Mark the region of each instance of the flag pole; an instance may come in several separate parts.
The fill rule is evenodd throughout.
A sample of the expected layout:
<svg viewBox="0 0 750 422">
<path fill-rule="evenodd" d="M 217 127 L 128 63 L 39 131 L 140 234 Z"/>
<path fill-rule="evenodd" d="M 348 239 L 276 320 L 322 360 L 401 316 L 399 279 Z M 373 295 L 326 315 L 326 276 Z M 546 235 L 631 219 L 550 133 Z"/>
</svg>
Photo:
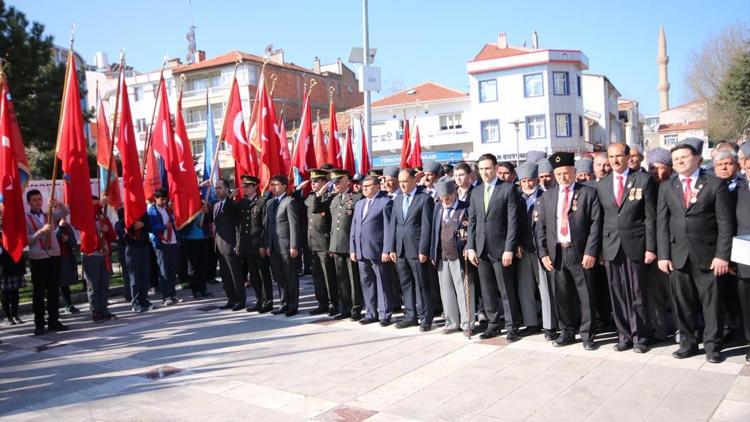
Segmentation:
<svg viewBox="0 0 750 422">
<path fill-rule="evenodd" d="M 123 70 L 124 64 L 124 49 L 122 49 L 120 53 L 120 66 L 118 74 L 118 84 L 116 90 L 116 99 L 112 125 L 109 149 L 109 154 L 105 187 L 105 190 L 103 196 L 108 197 L 109 193 L 111 177 L 111 169 L 114 162 L 114 156 L 113 152 L 114 150 L 115 138 L 117 123 L 121 91 L 121 80 L 124 76 Z M 108 200 L 106 201 L 103 207 L 103 215 L 107 215 Z M 102 104 L 99 98 L 98 85 L 97 81 L 97 101 L 98 99 L 97 107 Z"/>
<path fill-rule="evenodd" d="M 210 193 L 210 188 L 207 188 L 203 199 L 204 205 L 208 204 Z M 210 106 L 209 101 L 209 88 L 206 88 L 206 100 L 207 114 Z M 204 170 L 205 168 L 205 161 L 207 158 L 205 154 L 205 144 L 204 146 L 204 157 L 203 155 L 204 163 Z M 212 171 L 208 176 L 207 180 L 211 181 L 210 180 L 213 175 L 213 166 Z M 182 83 L 180 89 L 180 97 L 182 94 Z M 218 141 L 215 148 L 218 150 Z M 206 123 L 208 126 L 208 121 Z M 214 135 L 215 137 L 215 132 Z M 215 161 L 214 164 L 215 166 Z"/>
<path fill-rule="evenodd" d="M 220 137 L 217 142 L 216 149 L 212 162 L 211 173 L 208 178 L 210 181 L 216 171 L 216 167 L 218 160 L 219 156 L 220 146 L 225 137 L 225 135 L 227 128 L 227 115 L 225 112 L 224 120 L 222 126 L 222 132 Z M 233 79 L 230 85 L 229 94 L 231 98 L 232 88 L 236 79 L 237 67 L 243 62 L 243 58 L 239 53 L 235 60 Z M 235 167 L 237 164 L 235 162 Z"/>
<path fill-rule="evenodd" d="M 312 90 L 317 83 L 316 79 L 311 79 L 309 89 L 306 89 L 306 96 L 303 105 L 306 101 L 309 109 L 309 98 L 311 94 Z M 292 161 L 297 154 L 297 150 L 299 147 L 299 142 L 293 138 L 293 150 L 291 155 Z M 290 181 L 292 176 L 293 170 L 293 165 L 290 165 L 289 175 L 287 176 Z M 297 138 L 299 138 L 300 134 L 298 131 Z M 304 108 L 302 112 L 305 112 Z M 301 117 L 304 119 L 304 116 Z M 304 87 L 307 88 L 307 86 Z"/>
<path fill-rule="evenodd" d="M 47 224 L 52 224 L 52 206 L 51 201 L 55 196 L 57 171 L 59 165 L 57 156 L 62 136 L 62 128 L 63 118 L 65 114 L 66 100 L 66 96 L 70 71 L 70 67 L 66 66 L 65 76 L 63 90 L 60 112 L 58 126 L 58 130 L 55 151 L 53 158 L 53 163 L 52 184 L 48 209 Z M 72 25 L 71 29 L 70 44 L 67 60 L 68 65 L 70 63 L 73 50 L 75 31 L 76 33 L 76 26 Z"/>
<path fill-rule="evenodd" d="M 148 152 L 151 146 L 153 131 L 153 127 L 158 104 L 159 104 L 158 98 L 161 98 L 158 96 L 154 103 L 151 120 L 149 125 L 147 129 L 146 140 L 145 146 L 143 152 L 143 160 L 142 179 L 145 180 L 148 158 L 150 154 Z M 159 82 L 157 86 L 157 93 L 160 92 L 161 87 L 164 81 L 163 78 L 164 69 L 166 65 L 166 56 L 163 61 L 162 66 L 160 72 Z"/>
</svg>

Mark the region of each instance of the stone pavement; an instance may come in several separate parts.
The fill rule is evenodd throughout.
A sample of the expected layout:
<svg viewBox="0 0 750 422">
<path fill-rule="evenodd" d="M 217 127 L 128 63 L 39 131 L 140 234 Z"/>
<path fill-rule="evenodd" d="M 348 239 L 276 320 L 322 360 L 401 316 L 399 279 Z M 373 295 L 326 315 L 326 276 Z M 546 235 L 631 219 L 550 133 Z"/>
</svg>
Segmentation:
<svg viewBox="0 0 750 422">
<path fill-rule="evenodd" d="M 727 362 L 717 365 L 706 364 L 702 355 L 681 361 L 670 356 L 677 346 L 668 343 L 645 354 L 612 351 L 613 336 L 607 337 L 597 351 L 586 351 L 578 344 L 560 349 L 550 346 L 540 334 L 509 345 L 499 338 L 481 342 L 476 335 L 471 341 L 459 334 L 442 335 L 439 328 L 429 333 L 420 333 L 416 327 L 404 330 L 308 316 L 305 311 L 293 318 L 217 310 L 215 306 L 223 303 L 222 293 L 214 299 L 186 302 L 143 314 L 132 314 L 119 297 L 110 308 L 121 317 L 118 321 L 96 324 L 86 321 L 83 315 L 64 317 L 72 331 L 32 338 L 33 319 L 19 327 L 2 327 L 0 337 L 0 419 L 11 421 L 40 420 L 164 421 L 297 420 L 344 421 L 470 420 L 475 421 L 565 420 L 616 421 L 750 421 L 750 366 L 743 365 L 745 348 L 729 349 Z M 303 279 L 302 307 L 310 309 L 314 306 L 309 277 Z"/>
</svg>

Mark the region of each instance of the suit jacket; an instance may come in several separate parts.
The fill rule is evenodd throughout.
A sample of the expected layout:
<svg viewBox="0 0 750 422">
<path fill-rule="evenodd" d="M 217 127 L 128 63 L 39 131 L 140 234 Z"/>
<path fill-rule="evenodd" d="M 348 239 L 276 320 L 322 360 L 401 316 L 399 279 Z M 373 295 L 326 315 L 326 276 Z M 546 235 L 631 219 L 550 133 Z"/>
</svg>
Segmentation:
<svg viewBox="0 0 750 422">
<path fill-rule="evenodd" d="M 266 203 L 265 246 L 270 249 L 270 252 L 283 255 L 288 257 L 290 248 L 299 250 L 301 241 L 298 204 L 296 200 L 288 195 L 285 195 L 280 201 L 275 198 L 271 199 Z"/>
<path fill-rule="evenodd" d="M 721 179 L 707 174 L 704 170 L 700 170 L 694 193 L 696 201 L 685 208 L 683 186 L 677 173 L 671 176 L 670 180 L 660 185 L 657 206 L 657 252 L 659 260 L 672 260 L 673 268 L 682 268 L 689 257 L 692 264 L 701 269 L 708 269 L 714 257 L 729 260 L 730 256 L 734 222 L 735 218 L 726 184 Z"/>
<path fill-rule="evenodd" d="M 440 253 L 442 246 L 441 236 L 443 207 L 442 203 L 438 202 L 435 206 L 432 219 L 432 231 L 430 249 L 430 260 L 434 262 L 441 258 Z M 464 229 L 468 226 L 468 212 L 469 204 L 461 200 L 457 200 L 458 202 L 454 214 L 451 218 L 456 218 L 458 222 L 457 230 Z M 456 249 L 460 258 L 463 252 L 466 243 L 457 235 L 454 237 Z"/>
<path fill-rule="evenodd" d="M 536 240 L 534 234 L 534 228 L 536 224 L 534 220 L 534 216 L 537 205 L 544 192 L 541 188 L 538 188 L 535 193 L 536 201 L 530 208 L 526 209 L 526 202 L 525 197 L 521 196 L 519 210 L 519 244 L 523 247 L 524 251 L 532 252 L 532 253 L 537 251 Z M 523 195 L 522 190 L 521 195 Z"/>
<path fill-rule="evenodd" d="M 573 186 L 573 197 L 568 212 L 569 229 L 572 243 L 581 258 L 585 255 L 598 257 L 601 241 L 601 209 L 595 188 L 576 182 Z M 549 256 L 554 263 L 555 259 L 558 229 L 557 224 L 557 208 L 559 193 L 559 187 L 545 191 L 537 205 L 535 212 L 536 223 L 535 230 L 539 257 Z"/>
<path fill-rule="evenodd" d="M 430 246 L 431 220 L 435 203 L 432 197 L 417 189 L 413 196 L 406 216 L 403 215 L 402 208 L 406 195 L 402 193 L 395 198 L 390 220 L 389 251 L 395 253 L 400 257 L 418 258 L 419 253 L 428 257 Z"/>
<path fill-rule="evenodd" d="M 596 183 L 596 187 L 603 213 L 602 247 L 604 259 L 613 262 L 621 248 L 627 258 L 634 261 L 643 261 L 646 250 L 656 253 L 656 202 L 658 195 L 657 186 L 648 173 L 630 171 L 624 181 L 624 191 L 621 206 L 617 205 L 616 199 L 613 188 L 615 181 L 612 173 Z"/>
<path fill-rule="evenodd" d="M 235 253 L 237 238 L 237 231 L 238 221 L 237 210 L 235 202 L 232 198 L 228 198 L 224 201 L 224 205 L 219 212 L 219 208 L 221 201 L 214 203 L 212 212 L 209 215 L 214 225 L 215 231 L 214 239 L 216 248 L 221 255 L 230 255 Z"/>
<path fill-rule="evenodd" d="M 502 258 L 504 252 L 515 252 L 518 241 L 518 213 L 520 205 L 520 200 L 514 185 L 498 180 L 491 194 L 487 212 L 485 212 L 484 205 L 485 190 L 484 185 L 473 190 L 469 208 L 469 217 L 467 249 L 476 251 L 479 256 L 487 255 L 491 258 L 498 260 Z"/>
<path fill-rule="evenodd" d="M 747 179 L 744 178 L 739 181 L 735 190 L 737 193 L 736 214 L 737 220 L 737 228 L 736 235 L 750 235 L 750 185 Z M 750 278 L 750 266 L 742 264 L 737 264 L 737 278 Z"/>
<path fill-rule="evenodd" d="M 259 249 L 264 246 L 264 239 L 265 235 L 264 231 L 265 213 L 265 200 L 261 197 L 257 195 L 251 200 L 245 198 L 235 203 L 239 219 L 237 242 L 237 249 L 240 254 L 245 255 L 255 255 L 259 254 Z"/>
<path fill-rule="evenodd" d="M 330 244 L 331 221 L 330 204 L 330 200 L 334 197 L 331 195 L 326 195 L 319 197 L 312 191 L 305 200 L 305 205 L 307 210 L 308 232 L 308 244 L 311 250 L 316 251 L 328 251 Z"/>
<path fill-rule="evenodd" d="M 384 192 L 380 192 L 374 198 L 368 210 L 367 215 L 363 216 L 364 207 L 367 201 L 366 197 L 356 203 L 350 231 L 350 253 L 355 253 L 358 259 L 363 259 L 377 261 L 379 262 L 382 254 L 388 253 L 388 246 L 390 243 L 388 225 L 392 212 L 392 207 L 393 203 Z"/>
<path fill-rule="evenodd" d="M 331 225 L 330 232 L 330 241 L 328 251 L 336 253 L 350 254 L 350 232 L 352 221 L 354 214 L 355 204 L 364 196 L 360 193 L 355 193 L 347 192 L 338 194 L 334 193 L 328 194 L 333 197 L 330 200 Z"/>
<path fill-rule="evenodd" d="M 164 232 L 166 228 L 161 215 L 156 204 L 151 204 L 147 210 L 147 214 L 149 221 L 149 236 L 152 243 L 155 248 L 159 245 L 164 242 Z M 169 220 L 172 224 L 173 228 L 173 234 L 179 243 L 180 236 L 175 225 L 173 214 L 169 212 Z"/>
</svg>

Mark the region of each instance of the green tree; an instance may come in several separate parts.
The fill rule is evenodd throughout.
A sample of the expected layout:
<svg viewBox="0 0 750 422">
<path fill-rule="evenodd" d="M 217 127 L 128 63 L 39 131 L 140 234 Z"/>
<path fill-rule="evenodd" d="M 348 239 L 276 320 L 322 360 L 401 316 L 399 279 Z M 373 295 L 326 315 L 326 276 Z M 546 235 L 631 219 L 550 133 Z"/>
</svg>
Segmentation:
<svg viewBox="0 0 750 422">
<path fill-rule="evenodd" d="M 719 140 L 736 140 L 742 138 L 744 131 L 750 129 L 750 48 L 735 54 L 730 65 L 721 81 L 714 98 L 709 103 L 709 138 Z"/>
</svg>

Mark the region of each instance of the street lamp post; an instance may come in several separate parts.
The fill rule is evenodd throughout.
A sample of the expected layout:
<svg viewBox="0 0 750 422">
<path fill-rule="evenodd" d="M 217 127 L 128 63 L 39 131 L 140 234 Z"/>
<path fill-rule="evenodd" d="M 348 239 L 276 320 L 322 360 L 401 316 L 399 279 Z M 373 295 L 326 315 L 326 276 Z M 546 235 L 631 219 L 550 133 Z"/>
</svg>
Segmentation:
<svg viewBox="0 0 750 422">
<path fill-rule="evenodd" d="M 516 165 L 517 167 L 520 163 L 520 156 L 519 137 L 520 125 L 524 122 L 517 119 L 508 123 L 514 126 L 516 134 Z"/>
<path fill-rule="evenodd" d="M 368 157 L 372 157 L 372 144 L 371 121 L 371 94 L 369 90 L 365 89 L 364 92 L 364 115 L 365 137 L 367 143 Z M 368 11 L 368 0 L 363 0 L 363 67 L 367 67 L 369 62 L 368 57 L 370 53 L 369 44 L 369 34 Z M 363 78 L 365 74 L 363 70 Z"/>
</svg>

